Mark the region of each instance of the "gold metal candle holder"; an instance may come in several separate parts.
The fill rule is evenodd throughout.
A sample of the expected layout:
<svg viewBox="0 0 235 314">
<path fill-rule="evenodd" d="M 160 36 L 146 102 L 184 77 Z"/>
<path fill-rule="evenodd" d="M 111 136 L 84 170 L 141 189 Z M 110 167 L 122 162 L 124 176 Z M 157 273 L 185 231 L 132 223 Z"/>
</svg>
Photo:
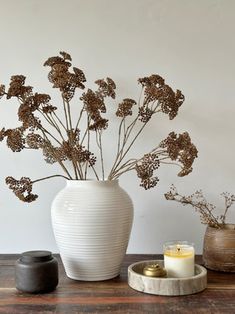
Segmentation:
<svg viewBox="0 0 235 314">
<path fill-rule="evenodd" d="M 143 270 L 143 275 L 151 277 L 166 277 L 167 275 L 167 273 L 165 269 L 158 264 L 149 264 L 151 265 L 146 265 Z"/>
</svg>

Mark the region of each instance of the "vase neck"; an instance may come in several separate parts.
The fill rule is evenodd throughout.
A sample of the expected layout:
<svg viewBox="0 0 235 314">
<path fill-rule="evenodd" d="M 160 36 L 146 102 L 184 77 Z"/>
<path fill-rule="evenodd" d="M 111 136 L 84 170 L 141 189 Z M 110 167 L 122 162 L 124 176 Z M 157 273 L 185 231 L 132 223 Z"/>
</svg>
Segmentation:
<svg viewBox="0 0 235 314">
<path fill-rule="evenodd" d="M 103 187 L 119 186 L 119 180 L 67 180 L 67 187 Z"/>
</svg>

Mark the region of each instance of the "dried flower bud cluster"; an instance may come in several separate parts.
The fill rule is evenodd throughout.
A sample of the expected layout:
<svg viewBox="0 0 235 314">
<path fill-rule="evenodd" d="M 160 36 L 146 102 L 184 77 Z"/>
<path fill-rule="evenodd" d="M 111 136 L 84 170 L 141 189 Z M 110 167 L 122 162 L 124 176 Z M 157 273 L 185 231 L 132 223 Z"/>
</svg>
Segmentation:
<svg viewBox="0 0 235 314">
<path fill-rule="evenodd" d="M 105 178 L 104 169 L 104 161 L 102 136 L 104 131 L 109 125 L 109 121 L 105 115 L 107 110 L 106 98 L 116 99 L 116 84 L 111 78 L 101 79 L 94 81 L 98 89 L 94 90 L 87 88 L 79 97 L 81 104 L 81 109 L 78 116 L 72 116 L 71 100 L 74 98 L 76 89 L 84 90 L 86 78 L 82 70 L 72 66 L 72 57 L 66 52 L 60 52 L 60 55 L 48 58 L 44 65 L 50 68 L 48 79 L 60 92 L 62 100 L 62 114 L 52 102 L 48 94 L 33 92 L 33 88 L 25 84 L 26 78 L 22 75 L 13 75 L 8 88 L 0 84 L 0 100 L 4 95 L 7 99 L 16 98 L 19 103 L 18 114 L 19 125 L 15 128 L 11 129 L 4 128 L 0 129 L 0 142 L 5 140 L 8 147 L 14 152 L 20 152 L 25 149 L 40 150 L 46 162 L 50 164 L 58 163 L 65 175 L 54 175 L 33 181 L 26 177 L 17 180 L 11 177 L 6 178 L 7 183 L 20 200 L 30 202 L 36 199 L 38 195 L 32 194 L 32 185 L 36 182 L 58 176 L 71 180 L 86 180 L 91 172 L 97 180 Z M 141 181 L 140 185 L 146 189 L 156 186 L 159 179 L 154 175 L 154 171 L 158 169 L 159 165 L 167 158 L 171 161 L 177 161 L 182 169 L 178 175 L 182 176 L 192 172 L 192 165 L 197 155 L 197 148 L 192 144 L 188 133 L 184 133 L 178 136 L 173 132 L 157 148 L 146 154 L 140 159 L 125 159 L 136 140 L 152 116 L 159 112 L 166 113 L 171 120 L 177 115 L 178 111 L 184 100 L 184 96 L 179 90 L 175 92 L 167 85 L 161 76 L 155 74 L 148 77 L 140 78 L 138 82 L 142 85 L 142 89 L 138 104 L 134 99 L 126 98 L 114 109 L 119 120 L 117 152 L 112 168 L 107 176 L 109 180 L 116 179 L 124 173 L 135 170 Z M 99 159 L 94 155 L 92 146 L 93 142 L 98 146 Z M 97 161 L 101 169 L 102 175 L 101 178 L 96 170 Z"/>
<path fill-rule="evenodd" d="M 87 162 L 90 166 L 95 164 L 96 159 L 93 153 L 92 153 L 83 146 L 78 144 L 79 145 L 74 145 L 74 143 L 71 144 L 70 141 L 65 141 L 62 144 L 61 151 L 62 152 L 65 158 L 64 160 L 76 161 L 77 162 L 80 164 Z"/>
<path fill-rule="evenodd" d="M 0 100 L 5 94 L 5 85 L 0 85 Z"/>
<path fill-rule="evenodd" d="M 26 97 L 32 94 L 32 87 L 30 86 L 24 86 L 26 77 L 22 75 L 16 75 L 11 77 L 11 80 L 9 88 L 7 92 L 7 99 L 10 99 L 11 97 L 15 97 L 19 98 L 23 100 Z"/>
<path fill-rule="evenodd" d="M 159 158 L 157 154 L 155 153 L 148 153 L 150 154 L 145 154 L 141 161 L 141 162 L 136 164 L 136 169 L 137 175 L 141 180 L 141 184 L 139 185 L 145 188 L 145 190 L 152 188 L 156 186 L 159 180 L 157 177 L 153 177 L 154 171 L 155 170 L 159 168 L 160 164 Z"/>
<path fill-rule="evenodd" d="M 123 99 L 123 101 L 118 105 L 118 109 L 116 113 L 116 114 L 118 117 L 122 117 L 123 118 L 127 116 L 131 116 L 132 114 L 132 108 L 135 104 L 136 106 L 136 101 L 132 99 L 126 98 L 127 99 Z"/>
<path fill-rule="evenodd" d="M 102 118 L 101 113 L 105 113 L 106 112 L 106 108 L 103 99 L 98 94 L 94 92 L 90 89 L 89 88 L 85 94 L 84 92 L 81 98 L 80 98 L 83 102 L 84 103 L 84 107 L 93 123 L 89 125 L 89 129 L 92 130 L 96 130 L 94 131 L 105 129 L 108 127 L 108 120 L 104 118 Z"/>
<path fill-rule="evenodd" d="M 107 77 L 107 82 L 103 79 L 96 80 L 95 82 L 99 87 L 97 91 L 97 93 L 101 98 L 110 97 L 114 99 L 115 99 L 116 95 L 115 90 L 116 89 L 116 85 L 115 83 L 111 78 Z"/>
<path fill-rule="evenodd" d="M 161 142 L 160 145 L 161 148 L 165 148 L 169 156 L 172 161 L 178 160 L 182 165 L 182 169 L 178 174 L 178 176 L 184 176 L 188 174 L 192 171 L 192 165 L 194 161 L 194 160 L 197 156 L 198 152 L 195 146 L 191 141 L 191 139 L 188 133 L 186 132 L 177 136 L 177 134 L 173 132 L 171 132 L 166 139 Z"/>
<path fill-rule="evenodd" d="M 101 114 L 106 112 L 106 108 L 104 100 L 105 97 L 108 97 L 115 98 L 115 90 L 116 86 L 112 79 L 108 78 L 107 77 L 107 82 L 103 79 L 98 80 L 95 82 L 98 86 L 98 90 L 94 92 L 90 89 L 86 90 L 88 91 L 84 93 L 80 99 L 84 102 L 84 107 L 88 114 L 90 119 L 92 120 L 92 124 L 90 124 L 89 129 L 94 131 L 103 130 L 107 128 L 108 126 L 108 120 L 102 117 Z"/>
<path fill-rule="evenodd" d="M 4 140 L 6 137 L 6 142 L 8 147 L 14 152 L 19 152 L 23 149 L 25 148 L 25 139 L 23 133 L 24 129 L 21 127 L 18 128 L 5 130 L 5 128 L 3 128 L 0 132 L 0 142 Z"/>
<path fill-rule="evenodd" d="M 9 187 L 20 200 L 26 202 L 30 203 L 38 198 L 38 195 L 30 193 L 32 192 L 32 186 L 33 182 L 29 179 L 31 178 L 23 177 L 19 180 L 17 180 L 12 177 L 7 177 L 6 179 L 6 183 Z"/>
<path fill-rule="evenodd" d="M 61 162 L 66 160 L 67 158 L 65 154 L 64 149 L 61 147 L 54 147 L 49 141 L 45 141 L 42 147 L 42 148 L 44 159 L 47 163 L 52 164 L 56 163 L 57 162 Z"/>
<path fill-rule="evenodd" d="M 37 149 L 42 148 L 45 142 L 45 141 L 40 134 L 33 133 L 29 133 L 26 137 L 26 143 L 30 149 Z"/>
<path fill-rule="evenodd" d="M 58 88 L 61 92 L 63 97 L 66 101 L 70 101 L 74 96 L 76 88 L 84 89 L 85 87 L 83 83 L 87 81 L 83 72 L 83 71 L 77 68 L 73 68 L 73 73 L 68 70 L 71 66 L 70 60 L 72 61 L 71 57 L 68 53 L 64 52 L 60 52 L 61 58 L 60 56 L 54 57 L 50 57 L 43 65 L 51 67 L 51 71 L 49 72 L 48 79 L 52 83 L 54 88 Z"/>
<path fill-rule="evenodd" d="M 20 106 L 18 110 L 18 113 L 19 121 L 21 121 L 24 129 L 30 129 L 31 131 L 35 129 L 41 128 L 41 122 L 38 117 L 35 116 L 35 111 L 40 110 L 43 112 L 48 112 L 48 113 L 56 110 L 57 108 L 51 105 L 50 102 L 51 98 L 48 94 L 44 94 L 34 93 L 36 94 L 27 95 L 29 96 L 25 97 Z"/>
<path fill-rule="evenodd" d="M 21 128 L 17 128 L 15 129 L 9 129 L 5 131 L 5 135 L 7 138 L 7 144 L 10 149 L 14 152 L 19 152 L 24 149 L 25 145 L 25 140 L 23 136 L 23 129 Z"/>
<path fill-rule="evenodd" d="M 141 78 L 137 81 L 143 86 L 145 98 L 143 105 L 139 109 L 140 121 L 147 123 L 150 119 L 154 113 L 155 113 L 159 110 L 164 113 L 168 115 L 170 120 L 174 119 L 177 116 L 179 108 L 184 101 L 184 95 L 177 89 L 175 93 L 170 86 L 166 84 L 163 78 L 158 75 L 154 74 L 148 77 Z"/>
<path fill-rule="evenodd" d="M 197 191 L 191 195 L 187 196 L 183 196 L 178 193 L 176 187 L 172 185 L 169 192 L 166 193 L 165 196 L 166 199 L 176 201 L 184 205 L 190 205 L 199 213 L 201 222 L 202 224 L 206 224 L 212 227 L 221 228 L 225 225 L 226 217 L 228 210 L 232 205 L 235 201 L 235 195 L 226 192 L 221 194 L 225 200 L 225 206 L 224 213 L 219 216 L 215 216 L 214 213 L 216 206 L 208 202 L 204 196 L 201 190 Z"/>
<path fill-rule="evenodd" d="M 5 136 L 5 128 L 2 128 L 0 131 L 0 142 L 4 140 Z"/>
</svg>

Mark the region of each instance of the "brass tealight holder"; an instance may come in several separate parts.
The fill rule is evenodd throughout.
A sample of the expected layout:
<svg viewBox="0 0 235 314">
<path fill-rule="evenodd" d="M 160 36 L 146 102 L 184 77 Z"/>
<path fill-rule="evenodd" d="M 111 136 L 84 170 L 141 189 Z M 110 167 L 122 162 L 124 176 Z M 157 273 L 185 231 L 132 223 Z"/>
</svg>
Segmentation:
<svg viewBox="0 0 235 314">
<path fill-rule="evenodd" d="M 165 269 L 158 264 L 148 264 L 150 265 L 146 265 L 143 270 L 143 275 L 151 277 L 167 277 L 167 273 Z"/>
</svg>

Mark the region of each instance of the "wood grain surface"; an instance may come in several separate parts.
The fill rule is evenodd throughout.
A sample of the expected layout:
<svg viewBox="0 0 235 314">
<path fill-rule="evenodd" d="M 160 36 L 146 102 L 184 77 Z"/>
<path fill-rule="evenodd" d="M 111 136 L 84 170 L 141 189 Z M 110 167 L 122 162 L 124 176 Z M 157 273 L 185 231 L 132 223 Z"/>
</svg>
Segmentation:
<svg viewBox="0 0 235 314">
<path fill-rule="evenodd" d="M 60 278 L 59 285 L 55 291 L 47 294 L 32 295 L 19 292 L 15 289 L 14 276 L 14 263 L 19 255 L 0 255 L 0 313 L 12 314 L 17 313 L 42 313 L 46 314 L 53 313 L 63 313 L 67 314 L 80 313 L 125 313 L 123 314 L 131 313 L 135 314 L 144 313 L 148 314 L 155 313 L 161 314 L 162 313 L 209 313 L 213 314 L 222 313 L 235 313 L 235 273 L 224 273 L 212 271 L 208 271 L 208 286 L 206 290 L 200 293 L 188 296 L 172 297 L 165 297 L 146 294 L 136 291 L 130 288 L 127 283 L 127 267 L 131 264 L 138 261 L 152 259 L 162 259 L 161 255 L 127 255 L 124 261 L 120 276 L 108 281 L 96 282 L 82 282 L 72 280 L 66 277 L 63 267 L 59 258 Z M 201 263 L 201 257 L 197 257 L 197 263 Z"/>
</svg>

